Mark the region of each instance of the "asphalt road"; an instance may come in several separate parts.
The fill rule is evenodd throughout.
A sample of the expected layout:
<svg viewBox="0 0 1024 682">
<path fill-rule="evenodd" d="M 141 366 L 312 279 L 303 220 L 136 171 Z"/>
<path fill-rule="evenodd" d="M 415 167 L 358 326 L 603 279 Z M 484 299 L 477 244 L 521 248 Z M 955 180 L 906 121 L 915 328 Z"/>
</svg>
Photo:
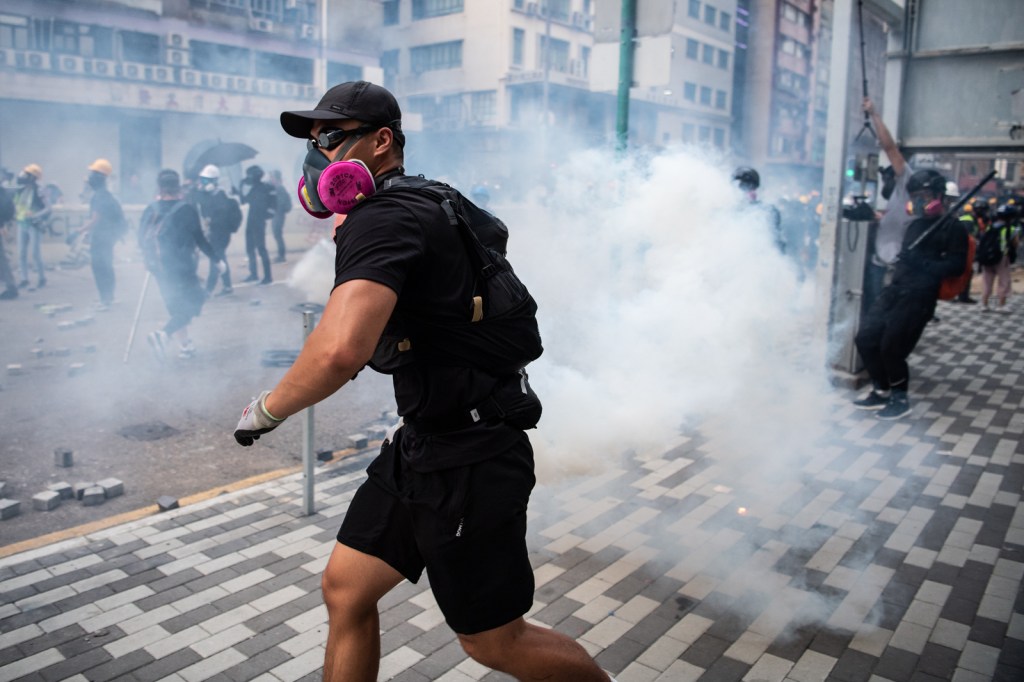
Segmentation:
<svg viewBox="0 0 1024 682">
<path fill-rule="evenodd" d="M 156 360 L 144 337 L 167 321 L 167 312 L 153 281 L 143 301 L 135 342 L 125 363 L 127 342 L 145 275 L 131 236 L 116 250 L 116 304 L 108 311 L 96 312 L 97 295 L 89 265 L 71 269 L 56 265 L 69 251 L 61 239 L 49 238 L 44 246 L 44 256 L 51 268 L 46 287 L 0 303 L 0 497 L 21 501 L 21 514 L 0 522 L 0 553 L 4 547 L 154 505 L 160 496 L 182 498 L 221 488 L 245 479 L 301 464 L 302 420 L 295 417 L 248 449 L 236 445 L 231 434 L 243 407 L 263 389 L 272 388 L 287 368 L 261 366 L 265 350 L 298 350 L 303 338 L 302 315 L 290 308 L 305 301 L 305 295 L 284 282 L 308 244 L 305 231 L 287 234 L 290 263 L 274 266 L 275 283 L 267 287 L 236 283 L 247 274 L 241 234 L 236 235 L 228 254 L 236 281 L 234 296 L 210 299 L 190 329 L 198 351 L 194 359 L 179 359 L 175 351 L 163 365 Z M 349 446 L 349 437 L 394 408 L 389 379 L 366 370 L 352 383 L 315 409 L 315 450 L 339 450 Z M 72 484 L 109 478 L 123 480 L 124 494 L 92 507 L 70 499 L 51 511 L 34 510 L 32 496 L 61 481 Z M 57 467 L 54 452 L 58 447 L 72 450 L 74 464 L 71 468 Z M 7 243 L 9 259 L 15 248 Z"/>
</svg>

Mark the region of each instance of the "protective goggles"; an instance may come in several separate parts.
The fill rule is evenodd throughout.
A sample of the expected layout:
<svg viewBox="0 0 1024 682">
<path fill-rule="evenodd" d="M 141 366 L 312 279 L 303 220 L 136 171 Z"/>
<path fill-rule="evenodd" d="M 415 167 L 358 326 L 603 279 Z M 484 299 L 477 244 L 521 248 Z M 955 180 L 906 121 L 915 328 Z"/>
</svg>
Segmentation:
<svg viewBox="0 0 1024 682">
<path fill-rule="evenodd" d="M 362 126 L 349 130 L 334 129 L 322 131 L 314 138 L 307 140 L 307 150 L 320 149 L 325 150 L 329 150 L 333 149 L 344 142 L 348 138 L 361 136 L 376 129 L 374 126 Z"/>
</svg>

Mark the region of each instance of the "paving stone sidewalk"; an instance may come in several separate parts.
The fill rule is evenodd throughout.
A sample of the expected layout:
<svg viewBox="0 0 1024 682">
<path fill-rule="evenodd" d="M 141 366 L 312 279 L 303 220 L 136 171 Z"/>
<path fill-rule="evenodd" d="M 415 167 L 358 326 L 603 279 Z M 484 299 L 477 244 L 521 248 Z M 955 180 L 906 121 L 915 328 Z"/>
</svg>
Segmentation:
<svg viewBox="0 0 1024 682">
<path fill-rule="evenodd" d="M 834 407 L 831 437 L 778 494 L 743 513 L 744 493 L 716 480 L 714 445 L 695 430 L 654 455 L 629 455 L 599 474 L 535 491 L 530 540 L 537 587 L 531 618 L 577 638 L 620 682 L 675 681 L 841 681 L 1024 680 L 1024 513 L 1020 504 L 1024 478 L 1024 360 L 1020 355 L 1023 307 L 1014 303 L 1012 315 L 983 314 L 974 306 L 939 305 L 940 323 L 929 325 L 914 361 L 914 418 L 887 423 L 850 407 L 844 394 Z M 366 451 L 324 471 L 317 479 L 317 515 L 301 516 L 301 479 L 296 475 L 164 514 L 0 560 L 0 680 L 253 680 L 268 681 L 319 680 L 327 625 L 318 584 L 339 523 L 373 453 Z M 402 584 L 381 603 L 382 680 L 455 682 L 510 679 L 466 659 L 422 579 L 420 585 Z"/>
</svg>

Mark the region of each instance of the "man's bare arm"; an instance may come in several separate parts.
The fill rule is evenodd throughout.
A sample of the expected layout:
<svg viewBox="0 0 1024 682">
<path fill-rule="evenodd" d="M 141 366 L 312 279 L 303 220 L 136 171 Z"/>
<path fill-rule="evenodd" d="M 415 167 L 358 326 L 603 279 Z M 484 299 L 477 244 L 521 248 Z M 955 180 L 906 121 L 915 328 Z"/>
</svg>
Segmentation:
<svg viewBox="0 0 1024 682">
<path fill-rule="evenodd" d="M 387 286 L 367 280 L 351 280 L 335 288 L 328 301 L 320 321 L 308 338 L 296 361 L 266 399 L 265 409 L 277 419 L 284 419 L 332 395 L 364 367 L 371 357 L 381 334 L 397 302 L 397 294 Z"/>
<path fill-rule="evenodd" d="M 889 159 L 893 169 L 897 176 L 902 174 L 906 167 L 906 162 L 890 132 L 877 112 L 871 99 L 866 97 L 863 99 L 863 108 L 870 116 L 880 144 Z"/>
</svg>

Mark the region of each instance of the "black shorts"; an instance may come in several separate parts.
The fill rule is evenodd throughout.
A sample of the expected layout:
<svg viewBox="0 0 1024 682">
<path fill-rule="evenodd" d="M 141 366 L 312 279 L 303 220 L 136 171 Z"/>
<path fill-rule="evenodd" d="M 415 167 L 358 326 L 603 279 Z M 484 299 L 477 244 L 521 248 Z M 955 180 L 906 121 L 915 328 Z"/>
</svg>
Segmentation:
<svg viewBox="0 0 1024 682">
<path fill-rule="evenodd" d="M 399 429 L 368 469 L 369 477 L 356 492 L 336 537 L 342 544 L 385 561 L 415 584 L 425 567 L 436 600 L 449 626 L 458 634 L 473 634 L 502 626 L 525 614 L 533 606 L 534 578 L 526 547 L 527 505 L 535 481 L 532 449 L 525 433 L 512 446 L 489 458 L 467 466 L 426 473 L 410 470 L 400 453 L 404 428 Z"/>
</svg>

